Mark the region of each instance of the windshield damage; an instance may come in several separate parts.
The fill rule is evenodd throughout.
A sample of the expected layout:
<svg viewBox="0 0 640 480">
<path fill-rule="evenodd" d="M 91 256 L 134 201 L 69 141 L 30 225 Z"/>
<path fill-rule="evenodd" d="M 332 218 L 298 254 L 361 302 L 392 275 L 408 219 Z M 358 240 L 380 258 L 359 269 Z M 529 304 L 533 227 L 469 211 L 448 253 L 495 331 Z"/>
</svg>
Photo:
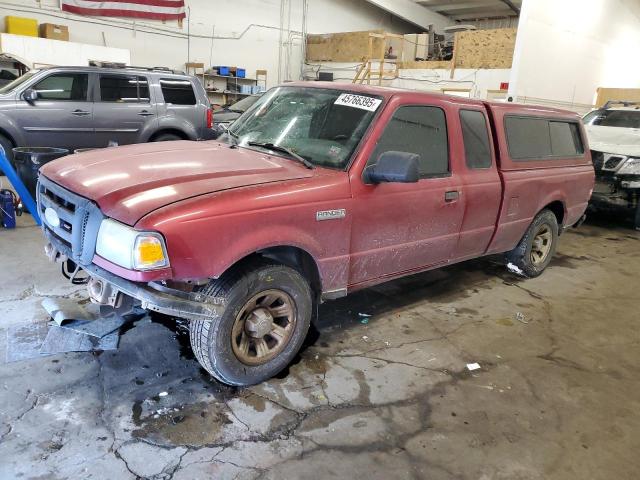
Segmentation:
<svg viewBox="0 0 640 480">
<path fill-rule="evenodd" d="M 338 169 L 344 169 L 348 164 L 353 153 L 360 142 L 382 102 L 378 96 L 353 94 L 338 90 L 320 88 L 286 87 L 276 87 L 265 94 L 235 122 L 227 132 L 230 142 L 234 146 L 267 150 L 298 162 L 309 168 L 320 166 Z"/>
</svg>

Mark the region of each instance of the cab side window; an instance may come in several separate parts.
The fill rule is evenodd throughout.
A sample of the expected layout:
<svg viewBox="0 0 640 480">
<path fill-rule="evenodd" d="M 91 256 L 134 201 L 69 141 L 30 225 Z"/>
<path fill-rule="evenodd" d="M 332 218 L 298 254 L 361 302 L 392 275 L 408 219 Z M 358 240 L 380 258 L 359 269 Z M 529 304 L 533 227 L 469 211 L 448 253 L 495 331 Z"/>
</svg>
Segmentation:
<svg viewBox="0 0 640 480">
<path fill-rule="evenodd" d="M 38 92 L 39 99 L 45 100 L 68 101 L 87 101 L 88 83 L 88 74 L 59 73 L 50 75 L 39 82 L 32 88 Z"/>
<path fill-rule="evenodd" d="M 491 152 L 486 119 L 482 112 L 475 110 L 460 110 L 460 119 L 464 145 L 466 164 L 469 169 L 482 169 L 491 167 Z"/>
<path fill-rule="evenodd" d="M 445 176 L 449 174 L 448 142 L 446 120 L 444 111 L 440 107 L 426 106 L 404 106 L 397 109 L 387 125 L 376 146 L 369 163 L 375 163 L 381 154 L 388 151 L 399 151 L 413 153 L 420 155 L 420 173 L 422 178 Z"/>
</svg>

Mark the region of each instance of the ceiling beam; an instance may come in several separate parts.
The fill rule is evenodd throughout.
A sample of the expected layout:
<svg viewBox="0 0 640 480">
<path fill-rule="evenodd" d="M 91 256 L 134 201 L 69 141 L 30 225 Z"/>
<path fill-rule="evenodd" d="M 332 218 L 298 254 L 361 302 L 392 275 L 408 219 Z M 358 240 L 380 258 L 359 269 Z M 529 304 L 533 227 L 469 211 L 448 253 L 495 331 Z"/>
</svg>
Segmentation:
<svg viewBox="0 0 640 480">
<path fill-rule="evenodd" d="M 446 11 L 446 12 L 464 9 L 474 9 L 483 7 L 488 6 L 493 6 L 502 5 L 501 0 L 494 0 L 490 1 L 481 1 L 471 2 L 455 3 L 432 5 L 424 5 L 429 9 L 437 12 L 441 12 Z"/>
<path fill-rule="evenodd" d="M 495 19 L 516 18 L 516 16 L 513 12 L 505 10 L 504 12 L 492 10 L 487 10 L 483 12 L 477 11 L 479 12 L 470 13 L 462 15 L 462 14 L 448 17 L 456 22 L 460 22 L 480 20 L 491 19 Z"/>
<path fill-rule="evenodd" d="M 520 8 L 519 8 L 510 0 L 500 0 L 519 16 L 520 14 Z"/>
<path fill-rule="evenodd" d="M 453 22 L 448 18 L 421 5 L 410 0 L 367 0 L 367 2 L 376 6 L 406 21 L 426 30 L 431 25 L 435 26 L 436 31 L 440 31 L 446 26 L 452 25 Z"/>
</svg>

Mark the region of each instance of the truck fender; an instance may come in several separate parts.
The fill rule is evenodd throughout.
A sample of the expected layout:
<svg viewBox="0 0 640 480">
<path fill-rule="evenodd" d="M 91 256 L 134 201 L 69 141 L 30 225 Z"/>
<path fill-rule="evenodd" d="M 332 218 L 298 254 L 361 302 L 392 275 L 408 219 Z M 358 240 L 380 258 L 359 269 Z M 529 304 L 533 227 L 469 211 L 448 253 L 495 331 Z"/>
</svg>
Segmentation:
<svg viewBox="0 0 640 480">
<path fill-rule="evenodd" d="M 567 206 L 567 199 L 565 193 L 559 190 L 556 190 L 541 198 L 540 202 L 539 202 L 537 211 L 534 214 L 534 216 L 546 207 L 552 204 L 560 203 L 562 206 L 562 216 L 561 214 L 562 221 L 558 222 L 562 229 L 562 224 L 567 218 L 568 214 L 566 204 Z M 557 216 L 559 212 L 552 210 Z"/>
<path fill-rule="evenodd" d="M 318 261 L 323 250 L 319 242 L 305 231 L 291 226 L 273 225 L 250 231 L 235 239 L 234 243 L 226 248 L 226 254 L 224 258 L 212 265 L 211 277 L 217 278 L 242 260 L 263 250 L 276 247 L 293 247 L 299 249 L 308 254 L 315 264 L 322 284 L 323 273 L 321 265 Z M 265 242 L 257 242 L 255 238 L 270 239 Z"/>
</svg>

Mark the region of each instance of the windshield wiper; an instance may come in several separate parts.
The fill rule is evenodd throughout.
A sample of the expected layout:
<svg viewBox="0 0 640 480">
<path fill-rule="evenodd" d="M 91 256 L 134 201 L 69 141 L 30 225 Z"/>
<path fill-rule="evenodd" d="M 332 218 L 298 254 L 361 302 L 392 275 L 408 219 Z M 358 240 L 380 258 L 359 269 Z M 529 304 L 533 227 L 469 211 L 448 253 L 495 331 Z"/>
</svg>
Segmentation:
<svg viewBox="0 0 640 480">
<path fill-rule="evenodd" d="M 259 142 L 251 141 L 247 143 L 250 146 L 255 146 L 265 148 L 270 150 L 279 152 L 284 153 L 295 159 L 301 163 L 309 169 L 314 169 L 315 167 L 310 161 L 303 157 L 297 154 L 291 150 L 285 147 L 277 145 L 267 142 Z"/>
</svg>

